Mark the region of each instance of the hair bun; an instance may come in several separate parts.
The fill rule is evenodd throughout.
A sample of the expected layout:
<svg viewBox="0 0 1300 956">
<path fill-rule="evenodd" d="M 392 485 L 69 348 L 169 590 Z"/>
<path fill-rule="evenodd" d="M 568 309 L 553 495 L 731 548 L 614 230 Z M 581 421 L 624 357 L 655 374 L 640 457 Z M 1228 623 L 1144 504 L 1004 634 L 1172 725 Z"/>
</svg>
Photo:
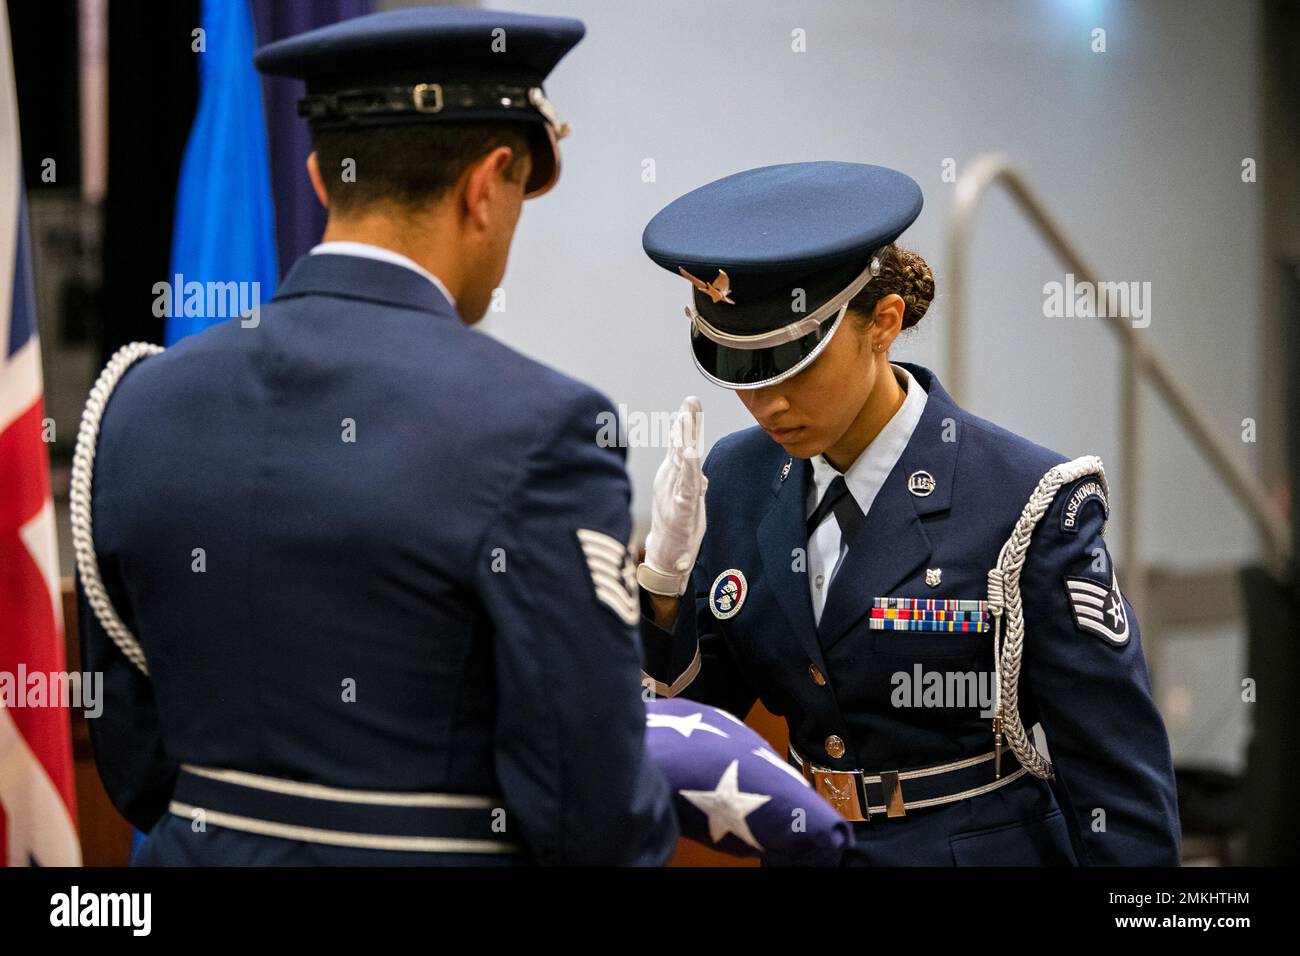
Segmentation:
<svg viewBox="0 0 1300 956">
<path fill-rule="evenodd" d="M 925 260 L 918 254 L 910 250 L 896 247 L 898 254 L 898 270 L 900 282 L 898 293 L 904 300 L 906 307 L 903 323 L 904 328 L 911 328 L 924 316 L 934 296 L 935 286 L 933 274 Z"/>
<path fill-rule="evenodd" d="M 860 315 L 869 318 L 880 301 L 888 295 L 897 294 L 904 300 L 905 306 L 902 322 L 902 329 L 913 328 L 926 313 L 934 297 L 935 283 L 931 269 L 923 258 L 915 252 L 892 243 L 879 250 L 880 271 L 850 302 L 850 308 Z"/>
</svg>

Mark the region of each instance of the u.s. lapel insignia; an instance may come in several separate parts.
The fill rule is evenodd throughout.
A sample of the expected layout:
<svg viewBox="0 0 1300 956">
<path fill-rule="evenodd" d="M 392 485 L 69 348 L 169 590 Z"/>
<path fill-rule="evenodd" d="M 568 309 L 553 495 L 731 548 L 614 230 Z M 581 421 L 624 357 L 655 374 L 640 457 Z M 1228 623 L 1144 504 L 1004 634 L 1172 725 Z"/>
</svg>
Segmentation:
<svg viewBox="0 0 1300 956">
<path fill-rule="evenodd" d="M 729 277 L 725 271 L 719 269 L 717 276 L 712 282 L 706 282 L 698 278 L 679 266 L 679 273 L 690 281 L 693 286 L 704 294 L 709 296 L 713 303 L 724 302 L 735 305 L 734 301 L 729 297 L 731 290 Z"/>
<path fill-rule="evenodd" d="M 783 482 L 787 479 L 791 469 L 793 459 L 789 458 L 784 464 L 781 471 L 779 480 Z"/>
<path fill-rule="evenodd" d="M 921 470 L 913 473 L 908 479 L 908 490 L 914 495 L 920 497 L 928 496 L 935 490 L 936 484 L 932 475 L 925 471 Z"/>
<path fill-rule="evenodd" d="M 925 583 L 931 587 L 936 587 L 941 583 L 942 568 L 927 568 L 925 574 Z"/>
<path fill-rule="evenodd" d="M 1095 635 L 1115 646 L 1124 646 L 1131 636 L 1125 605 L 1114 571 L 1109 588 L 1085 578 L 1066 577 L 1065 582 L 1068 598 L 1074 615 L 1076 626 L 1082 631 Z"/>
<path fill-rule="evenodd" d="M 748 585 L 744 574 L 738 569 L 729 569 L 720 573 L 713 583 L 710 593 L 710 608 L 714 616 L 720 620 L 727 620 L 738 613 L 748 596 Z"/>
</svg>

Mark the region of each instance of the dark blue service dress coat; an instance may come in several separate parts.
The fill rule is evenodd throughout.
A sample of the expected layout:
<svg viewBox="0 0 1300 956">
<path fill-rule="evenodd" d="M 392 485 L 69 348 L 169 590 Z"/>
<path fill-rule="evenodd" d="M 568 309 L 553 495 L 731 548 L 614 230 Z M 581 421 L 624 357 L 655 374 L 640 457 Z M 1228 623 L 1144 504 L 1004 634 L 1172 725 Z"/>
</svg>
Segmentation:
<svg viewBox="0 0 1300 956">
<path fill-rule="evenodd" d="M 300 259 L 251 329 L 234 318 L 131 367 L 113 393 L 102 424 L 93 487 L 94 540 L 106 589 L 147 656 L 147 678 L 109 640 L 82 596 L 80 619 L 86 667 L 106 674 L 106 705 L 90 729 L 100 773 L 116 807 L 148 836 L 138 859 L 162 864 L 662 863 L 678 837 L 666 784 L 646 757 L 634 591 L 628 582 L 629 488 L 621 450 L 597 445 L 597 422 L 612 407 L 605 397 L 466 326 L 434 284 L 402 266 L 352 256 L 316 255 Z M 391 828 L 409 836 L 453 839 L 426 852 L 352 844 L 348 832 Z M 457 852 L 467 834 L 506 840 L 518 852 Z M 456 809 L 461 796 L 491 819 L 491 833 Z M 212 811 L 201 828 L 175 801 Z M 365 793 L 398 794 L 387 806 L 369 806 Z M 250 832 L 246 819 L 276 824 L 271 834 Z M 186 777 L 182 765 L 224 778 Z M 285 837 L 299 824 L 313 839 Z M 205 796 L 182 801 L 182 784 Z"/>
<path fill-rule="evenodd" d="M 993 634 L 871 629 L 869 622 L 878 598 L 987 600 L 989 571 L 1041 477 L 1065 458 L 960 409 L 926 368 L 906 366 L 929 396 L 911 440 L 880 491 L 833 578 L 820 624 L 815 624 L 804 561 L 808 461 L 794 460 L 757 427 L 719 440 L 706 460 L 708 528 L 693 576 L 693 600 L 685 599 L 671 634 L 644 620 L 648 673 L 658 687 L 745 715 L 757 699 L 788 722 L 792 746 L 801 758 L 823 768 L 877 774 L 929 768 L 977 757 L 994 749 L 987 702 L 922 693 L 933 674 L 949 688 L 948 674 L 987 681 L 993 669 Z M 1026 634 L 1018 699 L 1025 728 L 1041 723 L 1055 773 L 1051 782 L 1029 775 L 981 796 L 856 823 L 853 861 L 873 865 L 1178 864 L 1179 832 L 1173 771 L 1166 730 L 1154 704 L 1133 610 L 1119 592 L 1101 532 L 1109 505 L 1090 477 L 1062 487 L 1034 532 L 1021 579 Z M 1076 594 L 1104 592 L 1114 595 L 1110 608 L 1127 622 L 1127 638 L 1118 643 L 1089 621 Z M 933 490 L 920 496 L 909 489 L 909 478 L 918 471 L 933 477 Z M 902 800 L 910 800 L 927 781 L 902 780 Z M 1017 769 L 1015 758 L 1004 752 L 1003 773 Z"/>
</svg>

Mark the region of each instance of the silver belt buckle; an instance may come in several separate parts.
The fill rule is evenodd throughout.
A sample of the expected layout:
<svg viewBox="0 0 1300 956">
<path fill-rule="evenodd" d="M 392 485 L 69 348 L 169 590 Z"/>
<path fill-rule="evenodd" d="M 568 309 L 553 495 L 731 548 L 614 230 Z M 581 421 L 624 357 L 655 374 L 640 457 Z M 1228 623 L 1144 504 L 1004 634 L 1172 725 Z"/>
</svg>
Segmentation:
<svg viewBox="0 0 1300 956">
<path fill-rule="evenodd" d="M 443 92 L 440 84 L 419 83 L 412 88 L 412 98 L 415 109 L 423 113 L 439 113 L 443 108 Z M 425 103 L 428 94 L 432 95 L 432 104 Z"/>
</svg>

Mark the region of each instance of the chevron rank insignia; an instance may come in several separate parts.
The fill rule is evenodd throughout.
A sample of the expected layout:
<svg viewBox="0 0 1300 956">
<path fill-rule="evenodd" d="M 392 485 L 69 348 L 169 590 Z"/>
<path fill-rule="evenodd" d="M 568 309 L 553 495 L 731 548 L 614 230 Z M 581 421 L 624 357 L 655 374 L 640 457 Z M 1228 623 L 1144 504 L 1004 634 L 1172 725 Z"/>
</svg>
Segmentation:
<svg viewBox="0 0 1300 956">
<path fill-rule="evenodd" d="M 582 549 L 593 582 L 596 598 L 607 606 L 628 626 L 637 625 L 640 616 L 634 560 L 628 548 L 612 536 L 591 529 L 577 529 L 576 534 Z"/>
<path fill-rule="evenodd" d="M 1125 604 L 1115 575 L 1113 571 L 1109 588 L 1086 578 L 1066 577 L 1065 584 L 1077 627 L 1082 631 L 1098 637 L 1115 646 L 1123 646 L 1129 641 L 1130 633 Z"/>
</svg>

